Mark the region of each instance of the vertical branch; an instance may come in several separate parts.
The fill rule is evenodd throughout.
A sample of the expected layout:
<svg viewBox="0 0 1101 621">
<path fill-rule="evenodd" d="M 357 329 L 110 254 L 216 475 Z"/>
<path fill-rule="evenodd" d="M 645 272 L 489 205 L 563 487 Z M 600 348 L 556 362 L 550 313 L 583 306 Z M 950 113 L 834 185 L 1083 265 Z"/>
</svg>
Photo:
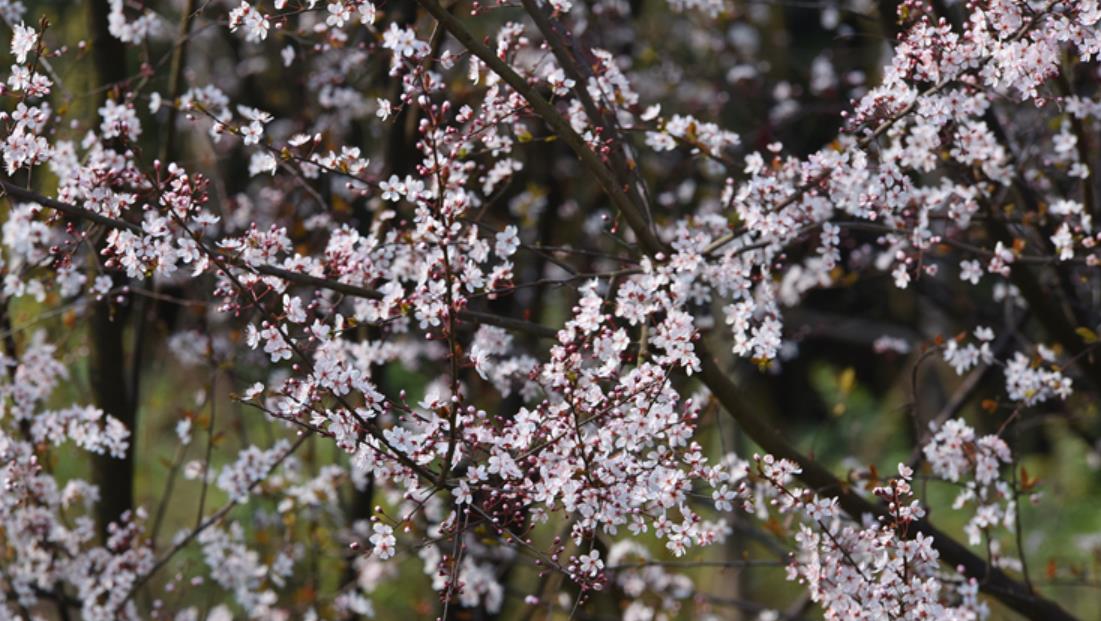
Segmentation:
<svg viewBox="0 0 1101 621">
<path fill-rule="evenodd" d="M 183 84 L 183 74 L 186 68 L 191 26 L 196 11 L 195 6 L 196 0 L 186 0 L 180 23 L 175 46 L 171 60 L 169 78 L 169 103 L 164 137 L 159 154 L 159 159 L 165 163 L 175 156 L 178 110 L 177 101 L 182 94 Z"/>
<path fill-rule="evenodd" d="M 191 26 L 196 12 L 196 0 L 186 0 L 180 20 L 177 36 L 170 63 L 168 90 L 169 103 L 164 134 L 158 154 L 159 162 L 166 163 L 177 157 L 176 147 L 177 137 L 178 101 L 183 91 L 183 74 L 186 68 Z M 142 364 L 146 351 L 149 324 L 152 318 L 158 317 L 158 301 L 154 298 L 143 297 L 137 300 L 134 316 L 133 331 L 134 345 L 130 375 L 131 399 L 135 408 L 140 396 Z"/>
</svg>

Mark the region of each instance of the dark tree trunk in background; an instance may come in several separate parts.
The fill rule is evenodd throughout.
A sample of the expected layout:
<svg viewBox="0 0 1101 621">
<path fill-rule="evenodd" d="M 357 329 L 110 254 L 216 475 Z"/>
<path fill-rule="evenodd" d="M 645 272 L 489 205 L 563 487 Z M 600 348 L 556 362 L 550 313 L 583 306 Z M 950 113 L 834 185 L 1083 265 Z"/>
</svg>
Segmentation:
<svg viewBox="0 0 1101 621">
<path fill-rule="evenodd" d="M 133 508 L 134 449 L 137 438 L 135 402 L 132 387 L 128 385 L 126 357 L 124 339 L 128 310 L 125 304 L 116 304 L 110 295 L 93 306 L 89 325 L 91 348 L 89 371 L 95 404 L 107 414 L 118 419 L 132 432 L 125 457 L 121 459 L 105 455 L 95 456 L 93 479 L 99 489 L 101 497 L 97 509 L 97 526 L 105 539 L 108 524 Z M 91 118 L 98 127 L 98 110 L 118 90 L 113 86 L 126 80 L 126 53 L 123 44 L 108 32 L 108 0 L 91 0 L 86 4 L 95 73 L 93 80 L 95 96 Z M 123 274 L 111 272 L 116 287 L 126 282 Z"/>
</svg>

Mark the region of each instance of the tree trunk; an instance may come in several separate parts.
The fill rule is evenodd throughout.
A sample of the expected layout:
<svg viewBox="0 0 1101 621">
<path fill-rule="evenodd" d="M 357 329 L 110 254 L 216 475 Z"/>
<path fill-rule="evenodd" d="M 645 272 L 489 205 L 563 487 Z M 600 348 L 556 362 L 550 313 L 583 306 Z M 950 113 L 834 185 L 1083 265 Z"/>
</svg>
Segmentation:
<svg viewBox="0 0 1101 621">
<path fill-rule="evenodd" d="M 89 326 L 91 347 L 89 372 L 95 404 L 106 413 L 120 420 L 131 432 L 129 445 L 125 456 L 120 459 L 105 455 L 95 456 L 93 478 L 101 496 L 97 509 L 97 523 L 101 536 L 106 539 L 108 525 L 133 508 L 134 453 L 136 440 L 136 405 L 133 398 L 133 387 L 127 385 L 127 369 L 124 339 L 128 309 L 126 304 L 116 304 L 111 295 L 93 305 Z M 95 108 L 91 118 L 97 119 L 98 110 L 118 90 L 114 87 L 126 79 L 126 52 L 122 43 L 108 32 L 108 0 L 91 0 L 86 6 L 94 69 Z M 125 276 L 117 272 L 109 272 L 116 288 L 125 282 Z"/>
</svg>

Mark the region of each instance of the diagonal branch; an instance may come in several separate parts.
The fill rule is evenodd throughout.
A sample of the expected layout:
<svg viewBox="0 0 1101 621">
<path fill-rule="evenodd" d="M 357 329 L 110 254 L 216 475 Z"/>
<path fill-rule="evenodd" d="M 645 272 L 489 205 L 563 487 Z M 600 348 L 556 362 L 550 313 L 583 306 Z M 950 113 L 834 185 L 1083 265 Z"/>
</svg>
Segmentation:
<svg viewBox="0 0 1101 621">
<path fill-rule="evenodd" d="M 535 0 L 521 0 L 525 10 L 533 20 L 546 41 L 557 61 L 568 77 L 574 81 L 574 92 L 592 123 L 601 131 L 603 136 L 616 143 L 608 154 L 613 169 L 622 187 L 626 189 L 632 202 L 643 210 L 652 231 L 653 221 L 648 205 L 631 179 L 633 171 L 634 180 L 640 185 L 643 183 L 636 168 L 630 167 L 625 153 L 626 143 L 623 139 L 615 118 L 615 112 L 602 112 L 590 95 L 588 86 L 592 72 L 585 72 L 579 61 L 569 49 L 566 42 L 544 7 L 540 7 Z"/>
<path fill-rule="evenodd" d="M 843 510 L 859 521 L 864 514 L 887 517 L 887 510 L 883 505 L 871 502 L 857 493 L 847 484 L 837 478 L 824 467 L 801 453 L 786 441 L 779 430 L 743 405 L 737 388 L 720 368 L 702 343 L 697 343 L 697 351 L 702 367 L 701 378 L 725 409 L 741 427 L 764 451 L 799 464 L 802 471 L 799 478 L 820 494 L 836 497 Z M 997 568 L 993 567 L 965 546 L 935 527 L 926 520 L 913 523 L 912 536 L 920 533 L 933 539 L 933 544 L 946 564 L 963 569 L 963 573 L 981 581 L 981 589 L 1030 619 L 1047 621 L 1075 619 L 1056 603 L 1032 592 L 1028 587 Z"/>
<path fill-rule="evenodd" d="M 663 245 L 650 229 L 644 216 L 632 202 L 613 173 L 573 129 L 568 120 L 527 81 L 468 30 L 462 23 L 435 0 L 417 0 L 461 45 L 472 53 L 526 100 L 534 111 L 580 159 L 588 171 L 592 173 L 619 212 L 624 216 L 645 251 L 652 254 L 662 251 Z"/>
</svg>

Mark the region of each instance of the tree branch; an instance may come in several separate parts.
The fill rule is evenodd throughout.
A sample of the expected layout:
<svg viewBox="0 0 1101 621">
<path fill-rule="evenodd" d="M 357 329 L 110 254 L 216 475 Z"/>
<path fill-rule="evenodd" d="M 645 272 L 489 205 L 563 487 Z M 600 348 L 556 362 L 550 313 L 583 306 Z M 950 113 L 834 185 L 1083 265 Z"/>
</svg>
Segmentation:
<svg viewBox="0 0 1101 621">
<path fill-rule="evenodd" d="M 212 248 L 203 248 L 208 252 L 213 253 L 226 262 L 260 274 L 277 277 L 296 284 L 326 289 L 352 297 L 377 300 L 383 297 L 378 291 L 355 285 L 309 275 L 270 265 L 251 265 L 240 260 L 232 254 Z M 0 188 L 9 196 L 18 200 L 35 203 L 76 219 L 90 221 L 112 229 L 124 230 L 143 235 L 142 227 L 126 221 L 105 216 L 84 208 L 57 200 L 20 187 L 10 182 L 0 179 Z M 487 312 L 464 309 L 457 313 L 461 320 L 476 324 L 487 324 L 529 334 L 541 338 L 554 339 L 558 330 L 537 323 L 493 314 Z"/>
<path fill-rule="evenodd" d="M 725 409 L 741 427 L 764 451 L 799 464 L 802 471 L 798 477 L 818 493 L 836 498 L 844 511 L 858 521 L 867 513 L 882 518 L 889 514 L 881 504 L 870 502 L 819 464 L 798 451 L 785 440 L 779 430 L 743 406 L 736 386 L 719 367 L 704 345 L 698 342 L 697 349 L 702 369 L 701 378 Z M 1028 618 L 1039 621 L 1070 620 L 1075 618 L 1056 603 L 1031 592 L 1026 586 L 989 564 L 966 547 L 924 520 L 913 523 L 912 535 L 919 533 L 933 538 L 933 544 L 947 565 L 964 568 L 962 572 L 981 581 L 980 588 Z"/>
<path fill-rule="evenodd" d="M 644 249 L 651 254 L 663 250 L 664 246 L 650 229 L 643 215 L 631 201 L 612 172 L 573 129 L 568 120 L 529 83 L 491 50 L 474 36 L 459 20 L 434 0 L 417 0 L 459 43 L 477 57 L 526 100 L 538 116 L 547 123 L 563 142 L 572 149 L 586 167 L 591 172 L 617 209 L 625 218 Z"/>
<path fill-rule="evenodd" d="M 416 0 L 427 10 L 464 46 L 517 91 L 577 154 L 594 174 L 613 202 L 623 214 L 648 254 L 655 254 L 663 248 L 615 180 L 608 168 L 601 163 L 555 108 L 510 67 L 470 33 L 458 19 L 445 10 L 434 0 Z M 886 516 L 885 508 L 858 495 L 823 467 L 800 453 L 786 441 L 777 429 L 742 406 L 737 388 L 720 368 L 702 342 L 696 345 L 702 368 L 701 378 L 723 406 L 753 440 L 769 453 L 798 463 L 802 469 L 800 478 L 818 492 L 836 497 L 846 513 L 858 520 L 865 514 Z M 982 589 L 1032 619 L 1048 621 L 1074 619 L 1056 603 L 1034 594 L 1024 585 L 987 563 L 964 546 L 924 521 L 915 523 L 913 532 L 930 536 L 945 562 L 963 568 L 965 574 L 982 580 Z M 874 140 L 896 122 L 897 117 L 879 127 L 863 141 Z M 943 83 L 933 89 L 943 88 Z"/>
</svg>

